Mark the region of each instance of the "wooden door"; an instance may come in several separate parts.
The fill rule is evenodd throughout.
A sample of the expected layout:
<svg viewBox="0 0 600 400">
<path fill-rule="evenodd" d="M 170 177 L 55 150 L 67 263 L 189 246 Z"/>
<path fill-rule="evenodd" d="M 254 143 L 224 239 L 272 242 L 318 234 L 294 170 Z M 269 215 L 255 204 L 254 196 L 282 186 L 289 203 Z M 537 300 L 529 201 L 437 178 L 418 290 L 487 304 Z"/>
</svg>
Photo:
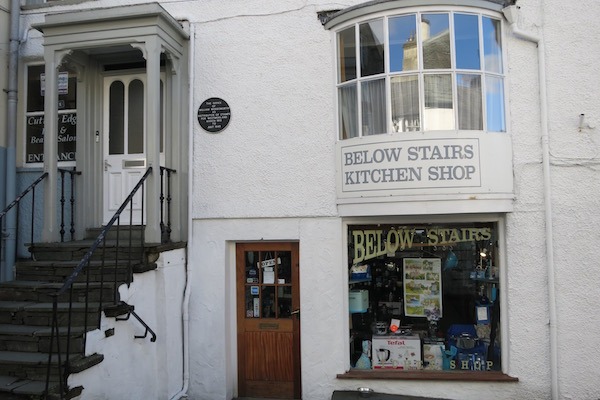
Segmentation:
<svg viewBox="0 0 600 400">
<path fill-rule="evenodd" d="M 239 397 L 301 399 L 300 358 L 299 261 L 298 243 L 239 243 L 236 248 L 237 280 L 238 392 Z"/>
</svg>

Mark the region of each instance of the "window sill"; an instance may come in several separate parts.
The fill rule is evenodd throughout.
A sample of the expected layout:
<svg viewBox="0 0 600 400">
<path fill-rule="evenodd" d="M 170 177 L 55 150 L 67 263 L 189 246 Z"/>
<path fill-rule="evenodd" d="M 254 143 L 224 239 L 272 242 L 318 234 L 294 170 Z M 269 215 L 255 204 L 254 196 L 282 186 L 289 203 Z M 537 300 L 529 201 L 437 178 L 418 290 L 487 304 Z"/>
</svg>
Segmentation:
<svg viewBox="0 0 600 400">
<path fill-rule="evenodd" d="M 384 370 L 351 370 L 341 374 L 336 375 L 338 379 L 377 379 L 406 380 L 428 380 L 461 381 L 477 381 L 500 382 L 518 382 L 518 378 L 510 376 L 498 371 L 479 372 L 471 371 L 406 371 Z"/>
</svg>

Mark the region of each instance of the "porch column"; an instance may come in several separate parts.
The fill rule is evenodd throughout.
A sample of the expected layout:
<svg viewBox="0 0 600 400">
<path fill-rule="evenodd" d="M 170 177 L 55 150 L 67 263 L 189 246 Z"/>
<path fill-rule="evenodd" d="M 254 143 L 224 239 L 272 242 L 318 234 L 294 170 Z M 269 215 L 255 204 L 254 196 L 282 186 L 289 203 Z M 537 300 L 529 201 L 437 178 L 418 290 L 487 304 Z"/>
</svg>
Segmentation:
<svg viewBox="0 0 600 400">
<path fill-rule="evenodd" d="M 48 175 L 44 182 L 44 214 L 42 234 L 41 238 L 42 242 L 51 242 L 59 240 L 59 233 L 57 217 L 58 205 L 58 184 L 57 157 L 58 111 L 58 97 L 57 88 L 58 76 L 59 56 L 53 47 L 45 47 L 44 51 L 45 71 L 44 121 L 44 170 Z"/>
<path fill-rule="evenodd" d="M 146 50 L 147 86 L 145 102 L 147 106 L 146 129 L 146 142 L 147 162 L 153 169 L 147 180 L 146 191 L 146 220 L 145 237 L 147 242 L 161 243 L 160 215 L 160 117 L 161 113 L 160 106 L 160 62 L 161 46 L 157 38 L 149 38 L 146 43 Z"/>
</svg>

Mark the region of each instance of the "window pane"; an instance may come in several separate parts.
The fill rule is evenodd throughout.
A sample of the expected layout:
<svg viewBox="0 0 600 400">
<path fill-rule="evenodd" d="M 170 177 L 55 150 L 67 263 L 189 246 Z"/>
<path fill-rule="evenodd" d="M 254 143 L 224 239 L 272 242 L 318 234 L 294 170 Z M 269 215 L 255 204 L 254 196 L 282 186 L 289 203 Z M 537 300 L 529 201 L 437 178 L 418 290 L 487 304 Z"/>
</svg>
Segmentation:
<svg viewBox="0 0 600 400">
<path fill-rule="evenodd" d="M 356 46 L 355 29 L 353 26 L 338 33 L 338 81 L 339 83 L 354 79 L 356 79 Z"/>
<path fill-rule="evenodd" d="M 458 115 L 459 121 L 459 129 L 470 130 L 479 130 L 483 129 L 482 107 L 482 99 L 481 76 L 477 75 L 457 74 Z"/>
<path fill-rule="evenodd" d="M 425 69 L 430 69 L 451 68 L 450 42 L 449 27 L 449 19 L 448 14 L 422 14 L 421 34 L 423 43 L 423 61 Z"/>
<path fill-rule="evenodd" d="M 141 154 L 144 150 L 144 87 L 142 82 L 136 79 L 130 83 L 129 87 L 128 108 L 128 154 Z"/>
<path fill-rule="evenodd" d="M 412 15 L 399 17 L 389 19 L 389 36 L 390 58 L 390 68 L 391 72 L 400 71 L 414 70 L 418 68 L 418 53 L 416 35 L 416 16 Z"/>
<path fill-rule="evenodd" d="M 462 69 L 480 69 L 479 46 L 478 16 L 474 15 L 460 14 L 455 14 L 454 19 L 456 62 L 457 68 Z"/>
<path fill-rule="evenodd" d="M 424 123 L 424 130 L 444 130 L 455 129 L 454 112 L 452 100 L 452 78 L 450 74 L 437 74 L 433 75 L 424 75 L 424 94 L 425 98 Z"/>
<path fill-rule="evenodd" d="M 124 83 L 117 81 L 112 83 L 110 87 L 109 102 L 109 154 L 124 154 Z"/>
<path fill-rule="evenodd" d="M 362 132 L 363 136 L 384 133 L 386 132 L 385 113 L 386 115 L 385 98 L 385 81 L 383 78 L 378 80 L 363 82 L 361 87 L 362 105 Z"/>
<path fill-rule="evenodd" d="M 504 103 L 503 82 L 502 78 L 497 77 L 487 76 L 486 79 L 486 100 L 487 122 L 487 131 L 502 132 L 506 131 L 505 124 L 505 110 Z"/>
<path fill-rule="evenodd" d="M 490 18 L 484 17 L 482 18 L 483 30 L 484 48 L 485 70 L 490 72 L 501 73 L 503 72 L 502 65 L 502 51 L 501 42 L 500 21 Z"/>
<path fill-rule="evenodd" d="M 499 293 L 500 259 L 496 224 L 490 223 L 474 223 L 400 225 L 383 224 L 348 227 L 349 244 L 349 281 L 348 294 L 350 323 L 350 362 L 354 369 L 393 368 L 400 374 L 405 370 L 437 370 L 442 371 L 468 370 L 480 373 L 501 370 L 500 332 L 501 328 Z M 404 340 L 393 343 L 387 340 L 400 337 Z M 381 250 L 368 244 L 381 243 Z"/>
<path fill-rule="evenodd" d="M 40 65 L 38 66 L 29 66 L 28 69 L 27 96 L 27 112 L 40 111 L 44 111 L 44 96 L 42 95 L 41 78 L 42 74 L 44 74 L 44 65 Z"/>
<path fill-rule="evenodd" d="M 346 139 L 356 137 L 358 136 L 358 116 L 357 93 L 357 88 L 355 84 L 339 88 L 338 92 L 339 98 L 339 115 L 340 139 Z"/>
<path fill-rule="evenodd" d="M 418 131 L 420 127 L 419 98 L 418 83 L 418 79 L 417 75 L 412 75 L 408 76 L 399 76 L 391 78 L 392 123 L 394 132 L 399 132 Z"/>
<path fill-rule="evenodd" d="M 368 76 L 383 73 L 384 71 L 384 45 L 383 24 L 383 20 L 377 20 L 368 23 L 360 24 L 360 50 L 361 76 Z"/>
</svg>

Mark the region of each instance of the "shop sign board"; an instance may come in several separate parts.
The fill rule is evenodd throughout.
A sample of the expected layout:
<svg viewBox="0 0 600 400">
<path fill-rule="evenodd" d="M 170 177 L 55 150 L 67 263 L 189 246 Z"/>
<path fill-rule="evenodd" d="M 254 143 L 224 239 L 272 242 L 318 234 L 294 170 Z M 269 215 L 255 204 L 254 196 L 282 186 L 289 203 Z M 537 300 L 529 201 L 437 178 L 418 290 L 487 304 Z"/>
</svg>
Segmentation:
<svg viewBox="0 0 600 400">
<path fill-rule="evenodd" d="M 76 147 L 76 137 L 77 117 L 76 112 L 70 112 L 66 113 L 62 113 L 58 115 L 58 156 L 58 161 L 75 161 Z M 28 116 L 26 122 L 26 163 L 39 163 L 43 162 L 44 150 L 44 115 L 38 115 L 36 116 Z"/>
<path fill-rule="evenodd" d="M 510 137 L 506 134 L 480 133 L 465 133 L 457 137 L 456 132 L 432 132 L 426 134 L 376 135 L 339 141 L 337 161 L 338 199 L 358 198 L 367 203 L 369 197 L 384 197 L 420 194 L 449 194 L 512 193 L 512 154 Z"/>
</svg>

